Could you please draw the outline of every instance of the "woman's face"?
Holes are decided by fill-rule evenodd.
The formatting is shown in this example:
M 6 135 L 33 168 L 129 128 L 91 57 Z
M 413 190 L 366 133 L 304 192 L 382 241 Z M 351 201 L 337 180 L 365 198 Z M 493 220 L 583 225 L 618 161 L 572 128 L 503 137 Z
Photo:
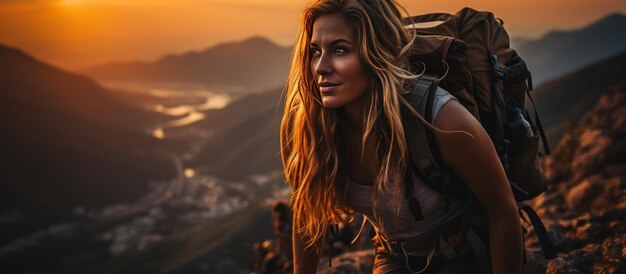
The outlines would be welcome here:
M 320 17 L 314 22 L 310 48 L 311 58 L 310 69 L 319 88 L 323 105 L 328 108 L 349 107 L 352 105 L 360 103 L 369 86 L 369 74 L 360 57 L 358 50 L 354 31 L 345 20 L 343 16 L 338 15 L 325 15 Z

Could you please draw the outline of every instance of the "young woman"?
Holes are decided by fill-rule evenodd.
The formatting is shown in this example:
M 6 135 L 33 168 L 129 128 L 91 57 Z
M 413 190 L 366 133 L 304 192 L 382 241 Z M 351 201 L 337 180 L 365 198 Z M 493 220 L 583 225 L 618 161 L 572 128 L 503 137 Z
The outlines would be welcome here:
M 420 200 L 425 221 L 417 221 L 411 214 L 403 194 L 403 178 L 408 165 L 408 154 L 402 122 L 401 109 L 411 107 L 402 95 L 410 92 L 411 85 L 418 76 L 409 71 L 407 56 L 413 42 L 413 35 L 403 27 L 401 8 L 392 0 L 317 0 L 303 11 L 301 31 L 295 46 L 285 97 L 285 111 L 281 127 L 281 151 L 286 179 L 292 188 L 294 269 L 296 274 L 316 272 L 325 231 L 329 224 L 347 221 L 341 219 L 341 213 L 356 211 L 371 220 L 377 232 L 374 273 L 414 273 L 424 269 L 425 273 L 479 273 L 479 267 L 471 251 L 455 260 L 438 260 L 440 245 L 433 245 L 433 250 L 390 250 L 387 243 L 423 238 L 434 243 L 433 231 L 439 231 L 464 212 L 463 201 L 452 199 L 447 210 L 442 211 L 446 198 L 415 178 L 413 195 Z M 488 217 L 488 251 L 491 260 L 489 271 L 496 273 L 520 273 L 522 262 L 522 233 L 516 205 L 504 171 L 489 137 L 477 120 L 447 92 L 439 88 L 435 101 L 433 127 L 435 138 L 444 161 L 464 182 L 484 208 Z M 410 143 L 416 146 L 428 144 Z

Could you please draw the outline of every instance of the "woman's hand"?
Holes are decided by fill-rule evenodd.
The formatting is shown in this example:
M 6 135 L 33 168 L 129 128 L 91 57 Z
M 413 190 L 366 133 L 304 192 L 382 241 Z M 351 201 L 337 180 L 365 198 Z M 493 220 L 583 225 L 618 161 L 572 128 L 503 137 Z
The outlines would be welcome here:
M 521 273 L 523 245 L 521 226 L 515 200 L 504 170 L 489 136 L 479 122 L 461 105 L 456 101 L 452 100 L 445 104 L 440 111 L 434 123 L 435 127 L 445 131 L 462 131 L 470 134 L 456 133 L 447 133 L 433 132 L 444 161 L 466 184 L 486 210 L 489 218 L 489 237 L 493 274 L 514 273 Z

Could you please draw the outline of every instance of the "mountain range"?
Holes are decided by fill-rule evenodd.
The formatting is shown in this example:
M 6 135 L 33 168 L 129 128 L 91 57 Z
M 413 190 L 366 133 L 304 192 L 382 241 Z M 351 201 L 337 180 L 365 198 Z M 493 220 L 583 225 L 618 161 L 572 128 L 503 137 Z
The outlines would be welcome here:
M 191 83 L 204 85 L 214 89 L 231 90 L 261 91 L 270 88 L 274 88 L 283 84 L 287 76 L 288 62 L 291 48 L 279 46 L 264 38 L 258 37 L 253 37 L 243 41 L 225 43 L 200 51 L 166 56 L 154 62 L 134 62 L 126 63 L 122 62 L 99 65 L 86 70 L 86 74 L 100 81 L 156 82 L 161 83 Z
M 279 46 L 265 38 L 253 37 L 242 41 L 224 43 L 199 51 L 193 51 L 165 56 L 153 62 L 117 62 L 98 65 L 86 70 L 86 74 L 102 82 L 125 82 L 178 83 L 202 85 L 221 90 L 240 90 L 259 91 L 271 89 L 282 86 L 287 75 L 291 48 Z M 526 61 L 532 73 L 535 84 L 540 84 L 547 80 L 564 75 L 584 66 L 615 54 L 626 49 L 626 35 L 622 35 L 626 30 L 626 16 L 620 13 L 616 13 L 607 16 L 581 29 L 569 31 L 553 31 L 538 39 L 515 38 L 515 34 L 511 33 L 513 46 Z

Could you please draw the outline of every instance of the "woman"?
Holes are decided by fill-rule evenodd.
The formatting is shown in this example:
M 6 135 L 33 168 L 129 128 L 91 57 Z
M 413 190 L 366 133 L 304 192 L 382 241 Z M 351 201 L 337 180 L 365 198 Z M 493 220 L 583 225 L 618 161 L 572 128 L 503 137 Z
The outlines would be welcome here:
M 401 109 L 412 109 L 402 95 L 408 93 L 417 76 L 410 72 L 407 58 L 414 36 L 402 26 L 400 7 L 393 0 L 317 0 L 303 12 L 301 31 L 295 46 L 290 74 L 286 88 L 285 112 L 281 128 L 281 151 L 286 179 L 292 188 L 294 273 L 316 273 L 322 241 L 328 224 L 347 221 L 340 218 L 342 213 L 354 211 L 364 214 L 374 225 L 377 231 L 374 273 L 412 273 L 425 269 L 429 273 L 478 273 L 477 264 L 471 254 L 454 261 L 438 261 L 418 252 L 393 252 L 381 244 L 390 240 L 399 241 L 431 237 L 433 231 L 439 231 L 463 212 L 462 201 L 452 201 L 448 210 L 440 212 L 446 198 L 415 179 L 415 195 L 421 200 L 425 220 L 419 223 L 410 214 L 402 194 L 402 184 L 408 161 L 407 146 L 401 118 Z M 435 138 L 444 161 L 464 182 L 485 209 L 489 223 L 489 250 L 492 273 L 520 273 L 523 249 L 520 223 L 515 202 L 504 171 L 488 136 L 478 121 L 450 95 L 439 88 L 433 114 Z

